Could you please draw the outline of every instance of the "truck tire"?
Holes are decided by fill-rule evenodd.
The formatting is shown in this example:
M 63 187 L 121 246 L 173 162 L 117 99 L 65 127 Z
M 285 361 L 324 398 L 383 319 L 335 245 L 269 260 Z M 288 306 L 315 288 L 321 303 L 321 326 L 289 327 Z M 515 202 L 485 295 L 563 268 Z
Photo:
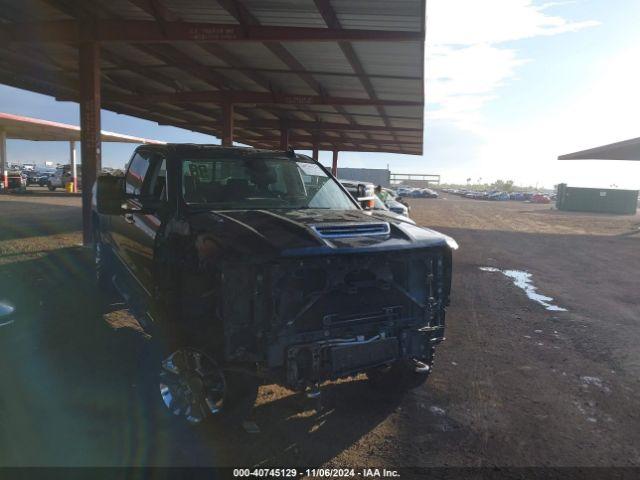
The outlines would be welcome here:
M 241 422 L 249 417 L 257 397 L 260 382 L 257 377 L 248 374 L 220 369 L 214 359 L 203 350 L 190 347 L 181 348 L 166 356 L 160 353 L 157 345 L 151 339 L 142 354 L 144 358 L 139 362 L 139 382 L 144 392 L 144 400 L 146 407 L 157 411 L 161 411 L 160 415 L 172 422 L 199 428 L 204 425 L 217 424 L 228 425 Z M 193 366 L 197 363 L 202 366 L 197 371 Z
M 49 191 L 55 191 L 56 189 L 56 187 L 52 185 L 51 184 L 50 182 L 47 186 Z
M 390 366 L 378 368 L 367 372 L 367 376 L 370 384 L 373 388 L 389 392 L 404 392 L 422 386 L 427 380 L 432 368 L 432 361 L 428 364 L 411 359 L 400 359 Z

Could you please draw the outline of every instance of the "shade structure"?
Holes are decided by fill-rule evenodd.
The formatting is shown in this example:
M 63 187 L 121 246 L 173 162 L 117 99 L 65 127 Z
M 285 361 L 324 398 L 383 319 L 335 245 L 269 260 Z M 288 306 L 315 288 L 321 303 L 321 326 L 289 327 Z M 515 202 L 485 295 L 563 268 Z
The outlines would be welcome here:
M 80 128 L 79 126 L 5 113 L 0 112 L 0 131 L 4 132 L 7 139 L 16 139 L 38 141 L 80 141 Z M 164 142 L 101 130 L 101 140 L 104 142 L 114 142 L 144 144 L 163 144 Z
M 262 148 L 280 148 L 285 140 L 298 149 L 387 152 L 421 155 L 423 139 L 425 0 L 184 0 L 94 0 L 85 2 L 61 0 L 0 1 L 0 83 L 51 95 L 61 100 L 78 100 L 81 93 L 79 59 L 83 45 L 98 44 L 102 108 L 196 131 Z M 231 122 L 224 114 L 231 111 Z
M 628 140 L 614 143 L 581 151 L 564 155 L 558 157 L 559 160 L 617 160 L 640 161 L 640 137 Z

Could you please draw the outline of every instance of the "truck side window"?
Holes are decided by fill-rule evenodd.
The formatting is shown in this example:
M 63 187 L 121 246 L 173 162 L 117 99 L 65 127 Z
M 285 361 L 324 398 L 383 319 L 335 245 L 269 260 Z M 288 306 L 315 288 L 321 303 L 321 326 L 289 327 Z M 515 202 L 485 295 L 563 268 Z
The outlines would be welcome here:
M 144 182 L 142 190 L 142 196 L 159 200 L 165 201 L 167 200 L 166 167 L 166 160 L 161 154 L 154 154 L 150 159 L 151 168 L 148 172 L 147 177 Z
M 125 192 L 131 195 L 140 196 L 145 176 L 149 167 L 149 160 L 141 155 L 140 153 L 136 153 L 131 161 L 129 168 L 125 177 Z

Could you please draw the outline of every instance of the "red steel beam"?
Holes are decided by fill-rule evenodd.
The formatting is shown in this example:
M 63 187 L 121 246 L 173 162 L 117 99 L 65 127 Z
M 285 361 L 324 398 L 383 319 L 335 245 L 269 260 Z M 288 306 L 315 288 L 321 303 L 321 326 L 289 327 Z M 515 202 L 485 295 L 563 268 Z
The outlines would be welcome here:
M 230 102 L 223 102 L 223 122 L 222 145 L 228 147 L 233 146 L 234 136 L 234 105 Z
M 336 106 L 348 105 L 365 106 L 378 105 L 423 107 L 423 102 L 399 100 L 390 100 L 344 97 L 335 97 L 316 95 L 295 95 L 275 93 L 228 90 L 224 91 L 187 91 L 167 93 L 155 93 L 136 95 L 110 95 L 109 101 L 128 103 L 133 105 L 138 104 L 173 103 L 175 104 L 197 102 L 217 103 L 230 102 L 236 104 L 275 104 L 298 105 L 332 105 Z M 61 97 L 57 100 L 64 101 L 74 100 L 73 98 Z
M 157 44 L 138 47 L 147 53 L 161 60 L 169 66 L 177 65 L 198 79 L 203 80 L 219 89 L 230 89 L 230 85 L 226 78 L 217 71 L 210 69 L 181 51 L 171 46 Z M 148 14 L 152 16 L 163 26 L 169 21 L 182 21 L 181 17 L 167 7 L 162 0 L 128 0 Z M 218 44 L 204 43 L 201 47 L 230 65 L 239 65 L 241 61 Z M 255 73 L 251 75 L 245 74 L 248 78 L 267 90 L 271 91 L 271 86 L 268 80 Z M 202 108 L 193 104 L 187 105 L 192 111 L 202 112 Z M 249 116 L 242 108 L 234 109 L 241 115 Z M 211 117 L 211 113 L 206 114 L 206 116 Z
M 81 156 L 82 160 L 81 168 L 83 181 L 82 198 L 83 241 L 85 245 L 91 243 L 93 235 L 91 206 L 92 200 L 92 189 L 97 173 L 101 167 L 101 123 L 100 111 L 101 107 L 100 88 L 100 49 L 97 43 L 82 43 L 79 49 L 80 95 Z
M 205 66 L 181 51 L 170 45 L 152 44 L 154 45 L 137 45 L 137 48 L 152 56 L 161 60 L 168 66 L 177 65 L 186 72 L 190 74 L 194 77 L 220 89 L 219 94 L 224 96 L 223 102 L 231 98 L 223 92 L 229 92 L 231 80 L 229 80 L 217 72 L 205 68 Z M 220 124 L 219 116 L 214 116 L 211 112 L 207 112 L 203 107 L 197 104 L 200 100 L 195 102 L 191 102 L 185 105 L 189 110 L 199 113 L 212 119 L 217 118 L 211 124 Z M 243 109 L 235 107 L 233 112 L 241 115 L 250 116 L 246 109 Z M 252 79 L 262 86 L 263 82 L 261 82 L 259 78 L 255 77 Z M 155 75 L 151 77 L 155 79 Z
M 140 20 L 111 20 L 92 18 L 90 23 L 73 20 L 3 24 L 0 30 L 0 40 L 7 42 L 36 43 L 75 42 L 93 41 L 98 42 L 120 42 L 137 43 L 185 41 L 190 42 L 259 42 L 312 41 L 328 42 L 339 41 L 383 41 L 412 42 L 421 41 L 422 33 L 402 31 L 318 28 L 251 25 L 237 25 L 172 21 L 160 23 L 156 21 Z
M 331 173 L 335 176 L 337 176 L 338 164 L 338 154 L 339 154 L 338 150 L 333 150 L 332 166 Z
M 310 135 L 306 135 L 302 136 L 298 135 L 291 135 L 289 138 L 289 143 L 294 146 L 299 143 L 312 144 L 334 144 L 373 145 L 379 146 L 392 145 L 396 145 L 399 143 L 396 139 L 389 140 L 353 138 L 339 137 L 317 137 Z M 410 146 L 422 146 L 422 140 L 412 140 L 410 141 L 401 141 L 400 143 Z M 255 141 L 271 141 L 271 137 L 255 137 Z M 273 143 L 277 142 L 276 139 Z
M 245 72 L 249 74 L 260 73 L 285 74 L 295 75 L 306 74 L 322 76 L 351 77 L 358 77 L 357 73 L 347 72 L 335 72 L 323 70 L 310 70 L 288 69 L 266 68 L 255 68 L 238 64 L 231 66 L 204 66 L 203 68 L 209 69 L 213 71 L 220 71 L 229 70 L 241 72 Z M 375 78 L 395 80 L 403 80 L 422 81 L 421 77 L 412 76 L 394 75 L 371 73 L 367 73 L 368 78 Z M 156 70 L 166 68 L 166 65 L 140 65 L 139 68 L 147 70 L 150 72 Z M 215 55 L 213 48 L 220 47 L 220 44 L 212 43 L 201 44 L 201 46 Z M 114 67 L 103 67 L 102 71 L 121 70 L 124 68 Z
M 400 143 L 407 145 L 422 145 L 424 141 L 420 138 L 415 138 L 415 139 L 399 141 L 395 138 L 390 140 L 380 139 L 338 137 L 309 135 L 301 135 L 292 133 L 290 136 L 290 142 L 293 143 L 298 142 L 319 143 L 334 142 L 360 144 L 383 145 L 392 145 Z
M 313 117 L 317 117 L 317 115 L 327 114 L 332 115 L 344 115 L 341 113 L 330 113 L 323 111 L 317 111 L 313 105 L 306 106 L 302 105 L 299 105 L 297 111 L 306 113 Z M 380 119 L 379 114 L 365 113 L 358 112 L 353 114 L 353 117 L 359 117 L 375 119 Z M 390 118 L 405 120 L 418 121 L 421 119 L 417 116 L 395 115 L 391 115 Z M 272 109 L 287 112 L 293 112 L 285 106 L 276 105 L 270 108 Z M 353 125 L 359 125 L 354 122 Z M 417 110 L 420 106 L 416 106 Z M 422 111 L 418 111 L 419 114 Z
M 281 150 L 285 150 L 289 147 L 290 141 L 290 130 L 286 126 L 282 126 L 280 130 L 280 148 Z
M 148 45 L 136 45 L 136 48 L 162 61 L 168 66 L 172 66 L 188 72 L 196 78 L 209 84 L 219 89 L 225 88 L 225 83 L 227 79 L 222 75 L 210 69 L 204 69 L 202 64 L 194 60 L 184 53 L 172 45 L 160 44 L 150 44 Z M 148 78 L 153 79 L 153 74 Z
M 360 81 L 363 87 L 371 99 L 377 99 L 376 92 L 361 63 L 352 45 L 348 42 L 340 41 L 339 46 L 350 65 Z M 334 29 L 340 29 L 342 26 L 330 3 L 330 0 L 314 0 L 317 7 L 328 27 Z M 376 109 L 387 127 L 391 126 L 390 122 L 382 105 L 376 105 Z
M 331 145 L 327 144 L 326 148 L 322 148 L 320 149 L 330 151 L 334 148 L 336 148 L 341 152 L 349 151 L 371 153 L 390 153 L 408 155 L 420 155 L 421 153 L 417 150 L 413 151 L 409 151 L 405 149 L 401 149 L 394 145 L 386 147 L 364 147 L 360 145 L 355 146 L 351 145 L 340 145 L 342 144 Z M 269 149 L 277 149 L 277 146 L 270 143 L 260 142 L 254 141 L 253 144 L 258 145 L 262 148 Z M 296 151 L 301 150 L 312 150 L 312 145 L 292 145 Z
M 226 78 L 217 71 L 209 69 L 203 64 L 174 48 L 168 51 L 164 45 L 158 45 L 158 49 L 151 51 L 147 50 L 154 47 L 146 47 L 146 52 L 162 60 L 169 65 L 178 65 L 195 77 L 221 89 L 229 89 L 229 83 Z M 164 25 L 168 21 L 182 21 L 180 16 L 167 7 L 162 0 L 128 0 Z M 229 65 L 239 67 L 244 66 L 241 59 L 227 50 L 219 44 L 209 43 L 203 43 L 202 48 Z M 269 80 L 257 72 L 245 73 L 243 74 L 251 81 L 268 91 L 272 91 L 272 86 Z M 243 109 L 235 109 L 241 115 L 249 116 Z M 233 84 L 235 79 L 228 79 Z
M 300 63 L 283 45 L 277 42 L 267 42 L 263 45 L 269 50 L 290 69 L 299 71 L 298 76 L 317 94 L 322 94 L 323 90 L 321 84 L 310 74 L 306 71 L 305 66 Z M 260 25 L 258 18 L 254 16 L 240 0 L 218 0 L 218 2 L 228 13 L 234 17 L 243 28 Z M 350 123 L 355 123 L 353 117 L 349 115 L 341 105 L 334 108 Z
M 294 120 L 287 120 L 283 121 L 277 120 L 252 119 L 248 120 L 241 120 L 236 122 L 236 127 L 241 128 L 279 130 L 283 124 L 292 129 L 298 129 L 317 132 L 327 131 L 378 132 L 388 133 L 389 132 L 422 132 L 422 129 L 415 127 L 390 127 L 375 125 L 368 125 L 340 123 L 313 122 Z M 202 126 L 197 124 L 191 125 L 187 124 L 174 126 L 186 127 L 193 126 Z
M 180 19 L 159 0 L 129 0 L 129 2 L 133 4 L 148 14 L 155 18 L 157 22 L 163 24 L 169 21 L 179 21 Z

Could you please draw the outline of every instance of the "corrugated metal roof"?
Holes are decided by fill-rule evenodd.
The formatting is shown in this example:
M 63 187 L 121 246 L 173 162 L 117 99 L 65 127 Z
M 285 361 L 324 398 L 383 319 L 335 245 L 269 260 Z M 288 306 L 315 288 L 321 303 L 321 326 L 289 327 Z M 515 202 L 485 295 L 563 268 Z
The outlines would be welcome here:
M 277 95 L 269 103 L 239 102 L 235 109 L 235 141 L 271 148 L 279 146 L 280 133 L 269 120 L 291 125 L 291 143 L 296 147 L 310 147 L 314 141 L 322 148 L 422 154 L 424 83 L 424 0 L 95 0 L 91 2 L 70 2 L 63 0 L 0 0 L 0 35 L 14 24 L 40 22 L 77 21 L 79 25 L 92 25 L 90 34 L 99 29 L 100 22 L 117 21 L 102 38 L 102 108 L 206 133 L 220 135 L 222 108 L 214 102 L 178 101 L 182 92 L 234 91 Z M 33 36 L 16 42 L 0 42 L 0 82 L 62 98 L 73 98 L 78 96 L 78 44 L 60 40 L 41 43 L 42 26 Z M 171 93 L 173 97 L 147 104 L 125 99 L 131 95 Z M 215 32 L 215 24 L 236 29 L 228 41 L 207 37 L 206 27 Z M 140 31 L 148 40 L 131 37 L 131 32 Z M 367 101 L 368 105 L 349 104 L 349 100 Z M 257 27 L 262 37 L 250 37 Z M 184 33 L 173 38 L 175 29 Z M 328 32 L 332 38 L 319 38 Z M 206 32 L 198 38 L 194 32 Z
M 627 140 L 564 155 L 558 157 L 559 160 L 617 160 L 640 161 L 640 138 L 636 138 Z

